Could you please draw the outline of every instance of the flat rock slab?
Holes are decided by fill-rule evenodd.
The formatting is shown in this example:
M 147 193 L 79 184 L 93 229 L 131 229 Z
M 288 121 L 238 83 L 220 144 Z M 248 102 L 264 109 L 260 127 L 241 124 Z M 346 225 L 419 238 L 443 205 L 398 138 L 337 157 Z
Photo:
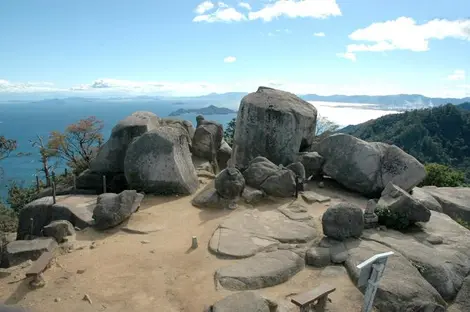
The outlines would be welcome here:
M 291 220 L 299 221 L 304 220 L 308 220 L 312 219 L 312 217 L 308 212 L 307 208 L 301 204 L 297 202 L 292 202 L 294 203 L 284 205 L 278 208 L 278 210 Z
M 421 190 L 425 191 L 435 198 L 441 206 L 443 212 L 451 217 L 456 220 L 460 219 L 470 224 L 470 187 L 442 187 L 426 186 L 421 188 Z
M 240 260 L 236 263 L 230 266 L 218 269 L 215 274 L 216 280 L 225 288 L 231 290 L 250 290 L 263 288 L 277 285 L 285 282 L 304 268 L 304 259 L 292 252 L 287 250 L 279 250 L 272 252 L 258 254 L 251 258 Z
M 311 204 L 317 202 L 323 203 L 331 200 L 330 197 L 324 196 L 312 191 L 306 191 L 302 193 L 301 196 L 305 202 Z
M 253 292 L 249 291 L 244 291 L 238 293 L 232 294 L 217 302 L 212 306 L 212 312 L 269 312 L 272 305 L 269 301 L 257 294 Z
M 254 234 L 243 232 L 242 233 L 231 229 L 223 228 L 218 228 L 214 233 L 209 243 L 209 249 L 218 255 L 239 258 L 244 258 L 253 256 L 257 253 L 267 249 L 268 248 L 279 245 L 279 241 L 265 237 L 259 237 Z
M 13 266 L 18 265 L 28 260 L 36 261 L 44 252 L 49 251 L 54 251 L 58 246 L 58 245 L 54 238 L 47 237 L 43 237 L 32 240 L 19 240 L 9 243 L 6 247 L 4 254 L 4 261 L 2 262 L 2 266 L 9 267 Z
M 212 236 L 209 245 L 209 249 L 213 252 L 221 256 L 238 258 L 249 257 L 254 255 L 259 252 L 267 250 L 268 248 L 275 247 L 281 243 L 290 243 L 292 244 L 309 242 L 319 235 L 320 231 L 306 222 L 293 220 L 288 217 L 279 211 L 265 211 L 261 212 L 255 209 L 249 210 L 239 210 L 235 211 L 226 219 L 221 223 Z

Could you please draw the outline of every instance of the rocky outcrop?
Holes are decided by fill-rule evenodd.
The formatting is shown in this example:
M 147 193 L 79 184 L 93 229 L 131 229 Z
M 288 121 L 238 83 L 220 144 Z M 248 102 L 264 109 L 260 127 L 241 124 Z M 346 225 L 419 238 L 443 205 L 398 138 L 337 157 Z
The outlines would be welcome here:
M 252 258 L 244 259 L 232 265 L 218 269 L 215 275 L 216 280 L 225 288 L 231 290 L 250 290 L 263 288 L 277 285 L 285 282 L 304 268 L 304 260 L 295 253 L 288 250 L 281 250 L 272 252 L 258 254 Z
M 299 154 L 299 160 L 303 165 L 305 169 L 307 180 L 310 176 L 311 177 L 315 178 L 320 176 L 322 172 L 322 167 L 324 162 L 324 158 L 319 154 L 316 152 L 305 152 Z
M 246 203 L 251 204 L 255 204 L 260 201 L 262 200 L 265 195 L 265 193 L 263 191 L 253 188 L 249 186 L 245 186 L 245 187 L 242 193 L 242 197 Z
M 322 218 L 323 234 L 329 237 L 341 241 L 351 237 L 360 237 L 364 229 L 364 222 L 362 209 L 352 204 L 344 202 L 342 202 L 328 208 L 327 211 L 323 214 Z
M 247 167 L 250 161 L 257 156 L 263 156 L 278 164 L 287 165 L 296 161 L 297 153 L 307 148 L 313 142 L 317 117 L 317 112 L 314 106 L 291 93 L 260 86 L 257 91 L 244 97 L 241 102 L 236 121 L 236 128 L 232 156 L 233 163 L 243 169 Z
M 421 188 L 424 191 L 429 194 L 437 200 L 441 206 L 444 213 L 448 215 L 455 220 L 462 220 L 470 224 L 470 187 L 444 187 L 426 186 Z
M 191 202 L 192 205 L 199 208 L 217 208 L 221 209 L 230 208 L 232 200 L 226 199 L 220 196 L 215 187 L 214 180 L 208 184 L 200 191 L 196 195 Z
M 102 194 L 98 196 L 96 208 L 94 209 L 93 216 L 95 228 L 103 230 L 113 227 L 121 223 L 130 217 L 140 206 L 140 204 L 144 197 L 144 195 L 136 192 L 135 190 L 126 190 L 119 194 L 109 193 Z
M 276 309 L 277 305 L 270 301 L 253 292 L 249 291 L 245 291 L 241 292 L 232 294 L 217 302 L 210 308 L 209 312 L 268 312 L 272 311 Z
M 406 218 L 410 223 L 421 222 L 425 222 L 429 221 L 431 214 L 430 210 L 424 206 L 421 202 L 415 199 L 408 193 L 399 187 L 390 182 L 383 191 L 380 199 L 377 204 L 378 209 L 387 209 L 395 216 L 400 216 L 400 218 Z
M 348 188 L 369 196 L 379 195 L 390 181 L 406 191 L 409 191 L 415 186 L 421 182 L 425 177 L 426 173 L 423 165 L 413 157 L 395 146 L 376 142 L 369 143 L 349 135 L 343 134 L 334 134 L 323 139 L 318 146 L 318 153 L 326 159 L 323 165 L 323 172 Z
M 424 279 L 416 268 L 404 256 L 397 252 L 388 259 L 384 274 L 380 282 L 374 301 L 374 306 L 380 311 L 392 312 L 413 311 L 424 311 L 445 312 L 446 303 L 435 289 Z M 376 242 L 359 240 L 346 241 L 346 246 L 349 255 L 344 265 L 348 272 L 354 283 L 357 283 L 359 272 L 357 265 L 375 255 L 381 253 L 390 251 L 390 248 Z M 364 292 L 365 288 L 359 290 Z
M 413 198 L 423 205 L 423 206 L 432 211 L 443 212 L 443 210 L 441 204 L 430 194 L 424 190 L 418 187 L 414 187 L 416 188 L 413 188 L 411 194 Z
M 54 204 L 52 197 L 45 197 L 36 200 L 28 204 L 20 211 L 17 235 L 17 240 L 23 240 L 30 236 L 42 236 L 42 229 L 47 225 L 53 221 L 60 220 L 68 220 L 74 227 L 85 228 L 92 225 L 93 221 L 92 217 L 93 211 L 96 205 L 96 197 L 91 197 L 88 199 L 84 199 L 84 204 L 77 204 L 69 203 L 65 201 Z
M 289 216 L 279 210 L 261 212 L 255 209 L 251 210 L 240 210 L 233 213 L 225 220 L 221 223 L 212 236 L 209 245 L 210 250 L 215 254 L 227 257 L 239 258 L 250 257 L 257 253 L 276 246 L 282 243 L 294 244 L 310 242 L 320 234 L 319 230 L 315 228 L 313 224 L 305 223 L 305 217 L 297 218 L 294 212 Z
M 238 169 L 231 167 L 223 170 L 216 176 L 215 181 L 215 188 L 221 197 L 227 199 L 235 199 L 241 196 L 245 186 L 245 180 L 243 176 Z
M 198 124 L 192 141 L 192 153 L 196 156 L 212 161 L 214 161 L 221 146 L 223 138 L 223 129 L 222 125 L 216 122 L 204 120 L 204 117 L 198 115 L 197 120 Z
M 191 158 L 187 133 L 178 128 L 167 126 L 163 126 L 155 129 L 144 134 L 132 142 L 129 147 L 125 157 L 124 168 L 126 178 L 131 188 L 147 193 L 160 194 L 179 194 L 186 195 L 194 193 L 197 189 L 199 184 L 197 174 L 193 164 Z
M 291 170 L 277 166 L 266 158 L 259 156 L 252 160 L 249 164 L 248 168 L 242 173 L 245 178 L 246 184 L 252 187 L 263 190 L 266 194 L 279 197 L 290 197 L 294 195 L 296 186 L 295 183 L 295 174 Z
M 327 266 L 330 265 L 330 250 L 329 248 L 321 247 L 312 247 L 307 251 L 306 256 L 306 264 L 318 268 L 322 268 Z
M 56 220 L 58 221 L 54 221 L 47 225 L 43 228 L 43 232 L 44 236 L 48 237 L 52 237 L 59 243 L 65 242 L 64 241 L 67 236 L 71 236 L 75 234 L 75 230 L 73 226 L 69 221 L 65 220 Z
M 470 276 L 469 276 L 464 279 L 462 286 L 457 295 L 452 305 L 447 310 L 447 312 L 455 312 L 470 311 Z
M 470 232 L 458 224 L 449 217 L 443 214 L 433 211 L 432 216 L 429 222 L 419 224 L 421 231 L 416 231 L 411 234 L 405 234 L 392 230 L 388 230 L 383 232 L 365 231 L 363 235 L 364 239 L 375 241 L 389 247 L 405 256 L 418 270 L 421 274 L 440 294 L 445 300 L 452 300 L 456 295 L 461 286 L 464 279 L 470 271 Z M 443 238 L 443 244 L 432 244 L 427 240 L 431 236 L 437 237 L 439 236 Z
M 45 238 L 43 237 L 30 240 L 17 240 L 8 244 L 5 249 L 3 257 L 2 266 L 9 267 L 17 265 L 28 260 L 36 261 L 44 252 L 49 251 L 54 251 L 57 247 L 57 243 L 55 239 L 50 237 Z
M 156 115 L 150 112 L 139 112 L 134 113 L 118 123 L 113 129 L 109 139 L 100 149 L 97 156 L 90 165 L 91 172 L 104 173 L 120 173 L 124 172 L 124 161 L 126 154 L 127 148 L 134 138 L 138 137 L 145 133 L 159 127 L 160 120 Z

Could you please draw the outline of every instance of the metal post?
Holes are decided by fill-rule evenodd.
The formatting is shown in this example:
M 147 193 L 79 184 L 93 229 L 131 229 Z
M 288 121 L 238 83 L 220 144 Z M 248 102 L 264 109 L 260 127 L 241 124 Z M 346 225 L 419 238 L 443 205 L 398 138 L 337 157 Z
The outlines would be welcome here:
M 299 178 L 296 174 L 295 179 L 295 198 L 298 198 L 299 186 Z
M 107 189 L 106 191 L 106 177 L 107 176 L 103 175 L 103 193 L 106 193 Z
M 52 181 L 55 185 L 56 181 L 56 178 L 54 170 L 52 173 Z
M 36 187 L 38 194 L 40 191 L 39 177 L 40 176 L 36 175 Z
M 194 236 L 192 238 L 192 249 L 196 249 L 198 247 L 198 243 L 197 238 L 198 237 Z
M 56 204 L 56 187 L 55 182 L 52 182 L 52 190 L 53 200 L 53 204 Z

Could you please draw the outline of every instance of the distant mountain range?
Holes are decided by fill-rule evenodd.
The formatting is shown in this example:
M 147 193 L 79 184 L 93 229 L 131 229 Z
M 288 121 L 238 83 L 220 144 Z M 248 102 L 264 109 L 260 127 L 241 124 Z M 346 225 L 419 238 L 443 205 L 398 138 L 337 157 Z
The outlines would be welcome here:
M 169 116 L 179 116 L 184 114 L 193 113 L 203 115 L 221 115 L 237 113 L 237 111 L 224 107 L 218 107 L 213 105 L 209 105 L 211 106 L 201 108 L 189 109 L 179 109 L 170 113 Z
M 304 95 L 300 95 L 301 98 L 308 101 L 349 103 L 354 104 L 374 104 L 381 109 L 408 110 L 408 109 L 438 107 L 449 103 L 455 105 L 470 101 L 470 97 L 462 98 L 432 98 L 417 94 L 405 94 L 377 96 L 359 95 L 337 95 L 325 96 L 314 94 L 308 94 Z M 99 98 L 85 97 L 81 98 L 77 97 L 64 97 L 58 96 L 54 99 L 32 101 L 19 99 L 16 100 L 2 101 L 8 103 L 21 102 L 25 103 L 30 102 L 38 103 L 43 102 L 47 103 L 54 100 L 60 103 L 84 101 L 89 102 L 99 101 L 110 102 L 128 102 L 132 101 L 149 102 L 160 102 L 169 103 L 173 105 L 178 105 L 205 106 L 209 104 L 218 107 L 223 107 L 238 108 L 241 99 L 249 93 L 243 92 L 231 92 L 222 94 L 212 93 L 207 95 L 190 97 L 174 97 L 152 96 L 130 96 Z

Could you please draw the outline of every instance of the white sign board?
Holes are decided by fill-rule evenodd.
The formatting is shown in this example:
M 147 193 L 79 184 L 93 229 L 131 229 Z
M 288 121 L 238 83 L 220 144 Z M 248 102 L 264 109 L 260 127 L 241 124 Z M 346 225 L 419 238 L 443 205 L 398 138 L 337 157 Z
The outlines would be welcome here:
M 393 252 L 385 252 L 387 253 L 383 253 L 375 255 L 367 260 L 358 265 L 357 267 L 360 271 L 358 281 L 358 287 L 366 286 L 371 275 L 373 267 L 371 266 L 374 264 L 385 264 L 387 260 L 388 257 L 394 254 Z

